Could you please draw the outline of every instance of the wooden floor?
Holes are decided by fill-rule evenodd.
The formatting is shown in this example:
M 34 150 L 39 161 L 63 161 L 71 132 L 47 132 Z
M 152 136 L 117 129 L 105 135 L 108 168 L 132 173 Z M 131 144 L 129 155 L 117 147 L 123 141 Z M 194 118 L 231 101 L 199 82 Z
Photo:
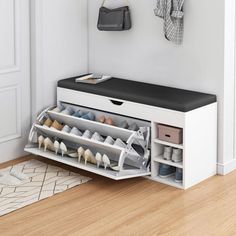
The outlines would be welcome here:
M 124 236 L 129 235 L 140 235 L 144 236 L 153 235 L 194 236 L 205 236 L 217 235 L 221 236 L 236 235 L 236 172 L 230 174 L 224 177 L 216 176 L 189 190 L 185 191 L 166 186 L 143 178 L 128 180 L 117 182 L 81 171 L 79 173 L 92 177 L 94 179 L 88 183 L 72 189 L 9 214 L 0 218 L 0 236 L 6 236 L 10 235 L 25 236 L 31 235 L 36 236 L 47 236 L 72 235 L 79 236 L 86 235 L 90 236 L 97 235 L 120 235 Z M 0 166 L 2 169 L 13 162 L 9 162 Z M 14 163 L 25 160 L 33 156 L 14 161 Z M 75 171 L 79 170 L 69 168 Z

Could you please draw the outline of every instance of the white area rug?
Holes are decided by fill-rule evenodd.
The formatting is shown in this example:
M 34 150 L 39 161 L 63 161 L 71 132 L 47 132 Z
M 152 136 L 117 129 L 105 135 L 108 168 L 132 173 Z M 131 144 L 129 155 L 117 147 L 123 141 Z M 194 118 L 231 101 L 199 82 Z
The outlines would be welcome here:
M 26 180 L 18 181 L 8 181 L 7 185 L 0 183 L 0 216 L 4 215 L 11 212 L 36 202 L 54 195 L 81 184 L 88 182 L 91 178 L 86 177 L 70 171 L 35 160 L 30 160 L 4 169 L 0 169 L 0 173 L 10 173 L 10 171 L 22 173 L 28 177 Z

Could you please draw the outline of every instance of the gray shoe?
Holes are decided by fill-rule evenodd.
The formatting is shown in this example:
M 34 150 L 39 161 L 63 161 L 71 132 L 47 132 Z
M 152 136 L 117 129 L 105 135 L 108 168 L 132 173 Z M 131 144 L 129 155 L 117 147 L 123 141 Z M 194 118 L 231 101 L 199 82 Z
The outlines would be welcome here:
M 166 178 L 170 176 L 174 175 L 174 174 L 176 170 L 175 170 L 176 168 L 172 166 L 160 163 L 159 168 L 159 176 L 162 178 Z
M 71 115 L 75 112 L 74 111 L 72 107 L 68 107 L 66 108 L 60 112 L 62 113 L 60 114 Z
M 74 127 L 71 129 L 70 135 L 71 134 L 73 134 L 78 136 L 82 136 L 83 134 L 82 133 L 78 128 Z
M 66 133 L 70 133 L 71 132 L 71 128 L 67 125 L 65 125 L 61 131 Z
M 183 158 L 182 151 L 181 149 L 173 149 L 173 153 L 171 158 L 173 162 L 178 163 L 178 162 L 182 162 Z
M 127 129 L 129 126 L 127 122 L 128 121 L 122 121 L 119 125 L 120 128 Z
M 88 113 L 82 116 L 81 118 L 88 120 L 94 121 L 95 120 L 95 116 L 92 112 L 88 112 Z
M 113 145 L 115 141 L 111 136 L 107 136 L 104 142 L 104 143 L 108 144 Z
M 174 181 L 178 183 L 182 183 L 183 179 L 183 170 L 180 168 L 176 168 L 175 179 Z
M 173 149 L 172 147 L 166 147 L 168 146 L 164 147 L 164 150 L 163 159 L 167 160 L 171 160 Z
M 119 138 L 117 138 L 113 145 L 116 146 L 124 148 L 126 148 L 127 145 Z
M 91 140 L 95 140 L 100 142 L 104 142 L 104 138 L 98 133 L 96 132 L 92 135 Z
M 93 135 L 91 131 L 87 130 L 83 133 L 82 137 L 84 138 L 91 139 L 92 135 Z
M 138 125 L 135 123 L 131 124 L 128 128 L 128 130 L 134 131 L 138 131 L 139 129 Z

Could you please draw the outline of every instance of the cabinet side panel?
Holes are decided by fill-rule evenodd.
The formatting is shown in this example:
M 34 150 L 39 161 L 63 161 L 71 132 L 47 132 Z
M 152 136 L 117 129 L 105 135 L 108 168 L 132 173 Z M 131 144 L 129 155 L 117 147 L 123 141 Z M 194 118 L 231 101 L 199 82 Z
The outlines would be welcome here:
M 184 133 L 184 142 L 185 146 L 184 151 L 185 181 L 185 189 L 192 186 L 216 174 L 217 154 L 217 103 L 214 103 L 198 109 L 197 109 L 187 113 L 186 114 Z

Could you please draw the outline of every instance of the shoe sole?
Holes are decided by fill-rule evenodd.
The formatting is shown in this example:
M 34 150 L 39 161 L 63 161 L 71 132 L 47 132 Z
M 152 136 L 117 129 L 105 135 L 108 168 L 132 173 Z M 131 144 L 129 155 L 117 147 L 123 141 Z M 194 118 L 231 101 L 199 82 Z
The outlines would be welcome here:
M 177 163 L 179 163 L 183 161 L 184 160 L 177 160 L 179 161 L 172 160 L 172 162 Z
M 178 183 L 182 183 L 184 181 L 180 180 L 176 180 L 175 178 L 174 182 Z
M 173 173 L 168 175 L 162 176 L 164 175 L 159 175 L 159 177 L 163 178 L 167 178 L 174 175 L 176 173 Z

